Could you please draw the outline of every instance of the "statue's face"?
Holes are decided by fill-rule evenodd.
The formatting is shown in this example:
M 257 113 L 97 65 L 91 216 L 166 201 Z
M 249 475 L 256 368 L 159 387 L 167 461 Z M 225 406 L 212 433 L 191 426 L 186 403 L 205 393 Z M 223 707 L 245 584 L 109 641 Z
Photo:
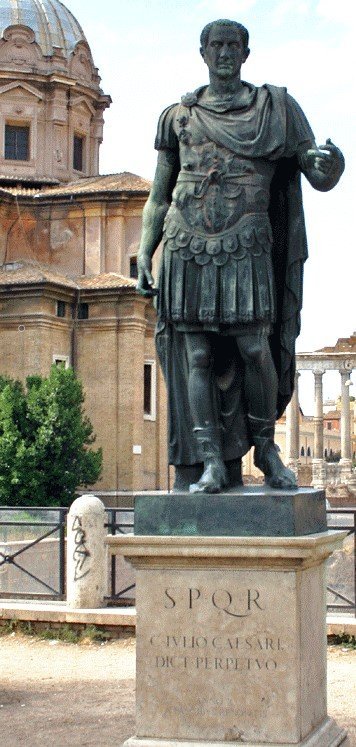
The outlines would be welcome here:
M 201 49 L 202 56 L 208 67 L 210 72 L 221 78 L 229 78 L 234 77 L 240 73 L 241 66 L 248 56 L 248 50 L 245 48 L 242 37 L 238 29 L 227 26 L 213 26 L 210 32 L 207 46 Z

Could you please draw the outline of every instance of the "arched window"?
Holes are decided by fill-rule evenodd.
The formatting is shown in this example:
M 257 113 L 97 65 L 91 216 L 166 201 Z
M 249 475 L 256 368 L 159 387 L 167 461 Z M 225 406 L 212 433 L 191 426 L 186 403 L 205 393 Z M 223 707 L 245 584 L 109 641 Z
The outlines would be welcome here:
M 301 448 L 301 456 L 304 457 L 305 455 L 305 450 L 303 445 Z
M 311 457 L 311 450 L 309 445 L 307 448 L 307 457 Z

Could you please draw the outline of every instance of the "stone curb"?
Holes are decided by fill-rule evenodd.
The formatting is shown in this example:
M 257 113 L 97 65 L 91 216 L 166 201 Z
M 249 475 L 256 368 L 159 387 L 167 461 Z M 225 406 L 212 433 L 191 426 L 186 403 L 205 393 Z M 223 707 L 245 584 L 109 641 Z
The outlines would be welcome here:
M 0 620 L 9 620 L 14 619 L 22 621 L 58 623 L 78 623 L 94 625 L 129 627 L 136 627 L 136 612 L 134 607 L 124 608 L 77 609 L 69 609 L 65 604 L 51 603 L 21 603 L 12 601 L 0 602 Z

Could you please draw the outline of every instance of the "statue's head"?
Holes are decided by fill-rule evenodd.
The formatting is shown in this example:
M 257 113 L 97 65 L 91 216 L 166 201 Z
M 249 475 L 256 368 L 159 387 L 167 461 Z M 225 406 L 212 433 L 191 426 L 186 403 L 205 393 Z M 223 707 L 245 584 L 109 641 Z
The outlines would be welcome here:
M 207 24 L 203 29 L 200 36 L 201 52 L 205 49 L 209 41 L 210 32 L 215 26 L 222 27 L 231 27 L 237 31 L 240 35 L 242 39 L 246 53 L 250 51 L 248 47 L 249 41 L 249 33 L 247 29 L 242 24 L 232 20 L 226 19 L 219 19 L 214 21 Z
M 201 45 L 200 52 L 211 73 L 213 72 L 220 77 L 229 77 L 240 73 L 241 66 L 246 60 L 250 51 L 248 47 L 249 38 L 249 34 L 246 28 L 238 22 L 226 19 L 219 19 L 208 24 L 203 28 L 200 38 Z

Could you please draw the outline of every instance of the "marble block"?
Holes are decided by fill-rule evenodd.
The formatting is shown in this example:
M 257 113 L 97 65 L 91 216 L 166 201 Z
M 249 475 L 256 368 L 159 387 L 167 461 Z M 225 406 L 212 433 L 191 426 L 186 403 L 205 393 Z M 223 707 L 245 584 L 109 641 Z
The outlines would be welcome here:
M 188 747 L 242 743 L 251 747 L 264 746 L 335 747 L 344 742 L 346 735 L 327 715 L 326 696 L 326 651 L 324 561 L 343 539 L 339 532 L 325 532 L 303 537 L 189 537 L 126 536 L 108 538 L 111 551 L 120 550 L 137 570 L 136 602 L 137 608 L 137 665 L 136 736 L 124 743 L 129 747 L 167 747 L 176 744 Z

